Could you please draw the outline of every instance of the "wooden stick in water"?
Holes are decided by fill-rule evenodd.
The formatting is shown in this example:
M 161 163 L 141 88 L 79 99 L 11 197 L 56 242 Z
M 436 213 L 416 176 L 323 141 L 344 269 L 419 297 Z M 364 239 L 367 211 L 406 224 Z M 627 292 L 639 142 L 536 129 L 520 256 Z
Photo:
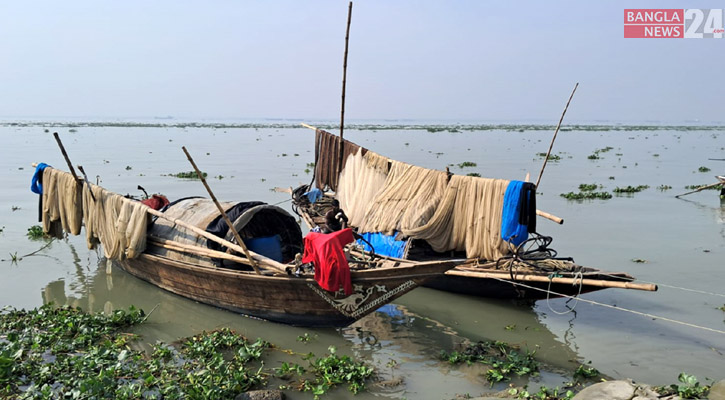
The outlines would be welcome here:
M 66 161 L 69 168 L 70 172 L 79 184 L 80 184 L 80 179 L 76 173 L 71 162 L 67 153 L 62 143 L 58 133 L 54 132 L 53 134 L 56 141 Z
M 536 187 L 538 188 L 540 181 L 547 163 L 549 155 L 550 155 L 557 135 L 569 105 L 578 86 L 578 82 L 577 82 L 567 102 L 564 110 L 559 121 L 555 131 L 544 161 L 543 165 L 536 182 Z
M 345 104 L 346 82 L 346 73 L 347 65 L 348 47 L 352 8 L 353 4 L 350 0 L 349 5 L 346 31 L 345 42 L 345 46 L 343 64 L 343 77 L 342 84 L 341 107 L 340 135 L 339 158 L 339 163 L 337 172 L 338 176 L 342 170 L 343 164 L 344 144 L 343 140 L 344 120 Z
M 682 194 L 674 196 L 677 198 L 704 190 L 715 186 L 721 185 L 725 186 L 725 182 L 718 182 L 713 184 L 702 186 L 692 191 Z
M 237 241 L 238 245 L 242 248 L 245 255 L 250 261 L 251 265 L 258 274 L 262 274 L 256 262 L 251 256 L 239 234 L 234 227 L 232 221 L 230 220 L 213 193 L 202 174 L 193 160 L 186 148 L 182 146 L 182 149 L 187 157 L 210 196 Z

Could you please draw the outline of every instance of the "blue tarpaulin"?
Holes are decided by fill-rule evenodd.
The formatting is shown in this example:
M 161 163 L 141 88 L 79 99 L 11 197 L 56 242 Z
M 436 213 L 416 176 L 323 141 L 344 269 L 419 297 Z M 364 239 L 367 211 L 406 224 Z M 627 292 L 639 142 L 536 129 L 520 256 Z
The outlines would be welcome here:
M 504 197 L 503 204 L 501 232 L 501 238 L 517 246 L 523 242 L 528 238 L 528 231 L 527 226 L 520 223 L 520 217 L 522 197 L 522 187 L 525 182 L 519 181 L 511 181 L 507 187 Z
M 391 235 L 386 235 L 382 233 L 364 233 L 360 235 L 372 245 L 376 254 L 392 257 L 402 258 L 405 250 L 405 247 L 408 242 L 407 240 L 403 241 L 395 240 L 395 234 Z M 356 243 L 363 245 L 366 251 L 371 251 L 370 247 L 364 242 L 358 239 Z

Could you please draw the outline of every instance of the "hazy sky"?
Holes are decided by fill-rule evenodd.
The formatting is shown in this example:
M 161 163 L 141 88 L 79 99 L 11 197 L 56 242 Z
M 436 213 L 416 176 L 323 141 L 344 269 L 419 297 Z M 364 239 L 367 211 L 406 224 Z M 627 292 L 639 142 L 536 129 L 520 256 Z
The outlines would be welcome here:
M 531 121 L 556 122 L 575 83 L 581 83 L 568 114 L 567 121 L 681 121 L 725 122 L 725 39 L 623 39 L 623 10 L 627 8 L 723 8 L 722 1 L 576 1 L 420 1 L 359 0 L 354 3 L 349 53 L 346 119 L 412 119 L 476 121 Z M 339 113 L 347 1 L 68 1 L 7 1 L 0 3 L 0 111 L 2 118 L 49 117 L 131 118 L 171 115 L 180 118 L 266 118 L 339 119 Z

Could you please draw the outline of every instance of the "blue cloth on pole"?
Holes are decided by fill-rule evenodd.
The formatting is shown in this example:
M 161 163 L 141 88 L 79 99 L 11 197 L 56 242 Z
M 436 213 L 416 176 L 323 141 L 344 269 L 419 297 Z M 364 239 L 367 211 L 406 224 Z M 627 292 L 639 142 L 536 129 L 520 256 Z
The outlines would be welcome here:
M 323 194 L 321 190 L 319 188 L 315 188 L 303 194 L 303 195 L 307 197 L 310 202 L 310 203 L 314 203 L 321 198 Z
M 37 194 L 42 195 L 43 191 L 42 189 L 42 185 L 39 181 L 45 168 L 51 166 L 44 163 L 39 163 L 37 166 L 34 174 L 31 181 L 31 186 L 30 188 L 32 192 Z
M 373 246 L 373 249 L 366 243 L 359 239 L 358 238 L 357 243 L 363 246 L 366 251 L 374 250 L 375 254 L 398 258 L 402 258 L 405 250 L 405 247 L 408 242 L 407 240 L 401 241 L 395 239 L 395 233 L 392 235 L 388 235 L 378 232 L 375 233 L 370 232 L 361 234 L 361 236 Z
M 511 181 L 507 187 L 504 197 L 503 204 L 501 231 L 501 236 L 503 240 L 511 243 L 516 246 L 528 239 L 528 230 L 527 225 L 520 223 L 521 202 L 524 201 L 521 194 L 525 192 L 527 196 L 531 196 L 536 195 L 521 190 L 525 182 L 519 181 Z

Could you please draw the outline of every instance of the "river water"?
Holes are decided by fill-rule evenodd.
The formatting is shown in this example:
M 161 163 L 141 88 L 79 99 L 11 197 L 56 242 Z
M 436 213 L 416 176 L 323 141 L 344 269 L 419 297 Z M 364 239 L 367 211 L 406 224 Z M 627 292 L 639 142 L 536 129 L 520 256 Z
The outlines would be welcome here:
M 641 280 L 661 284 L 658 293 L 609 289 L 580 296 L 618 309 L 567 299 L 542 300 L 532 304 L 481 299 L 420 288 L 345 329 L 296 328 L 244 317 L 172 295 L 105 264 L 97 251 L 88 250 L 82 236 L 55 242 L 36 254 L 24 257 L 46 244 L 26 238 L 27 229 L 38 222 L 38 198 L 28 190 L 35 161 L 68 170 L 51 132 L 58 130 L 73 162 L 84 166 L 91 179 L 116 193 L 140 195 L 137 185 L 172 199 L 206 193 L 199 181 L 182 180 L 165 175 L 192 170 L 180 147 L 186 145 L 220 200 L 262 200 L 289 209 L 288 195 L 272 189 L 308 183 L 307 163 L 313 162 L 314 134 L 300 128 L 164 127 L 69 127 L 1 125 L 0 169 L 4 188 L 0 200 L 0 305 L 31 309 L 47 302 L 74 305 L 95 312 L 136 305 L 147 311 L 156 308 L 146 323 L 137 329 L 145 343 L 166 342 L 228 325 L 251 338 L 261 337 L 285 349 L 322 355 L 330 344 L 375 366 L 384 379 L 402 379 L 402 384 L 373 388 L 355 398 L 381 397 L 446 399 L 465 394 L 475 395 L 505 389 L 507 382 L 489 387 L 479 367 L 451 366 L 437 358 L 441 350 L 450 351 L 466 341 L 500 340 L 534 350 L 542 366 L 541 376 L 513 381 L 531 387 L 564 385 L 579 364 L 590 363 L 608 378 L 629 378 L 655 385 L 674 384 L 680 371 L 715 380 L 725 378 L 725 289 L 725 208 L 716 191 L 705 191 L 677 199 L 673 195 L 686 192 L 685 185 L 714 183 L 713 175 L 725 173 L 725 163 L 707 160 L 724 156 L 725 132 L 718 130 L 561 131 L 553 150 L 562 159 L 548 164 L 539 188 L 538 208 L 566 219 L 562 226 L 540 219 L 538 232 L 554 237 L 552 248 L 584 265 L 629 273 Z M 506 179 L 523 179 L 529 172 L 535 181 L 552 133 L 527 130 L 448 131 L 363 129 L 346 131 L 346 138 L 381 154 L 421 166 Z M 573 191 L 582 183 L 597 183 L 610 192 L 616 187 L 647 185 L 651 188 L 633 195 L 581 202 L 565 200 L 558 194 Z M 330 398 L 353 397 L 344 388 L 334 391 Z M 291 398 L 311 398 L 311 394 L 288 393 Z M 594 161 L 587 156 L 611 146 Z M 458 168 L 463 161 L 477 163 L 477 167 Z M 296 339 L 306 333 L 313 339 L 305 342 Z M 283 356 L 267 361 L 273 368 Z M 657 190 L 658 185 L 672 186 L 671 190 Z M 711 168 L 711 172 L 698 172 L 700 166 Z

